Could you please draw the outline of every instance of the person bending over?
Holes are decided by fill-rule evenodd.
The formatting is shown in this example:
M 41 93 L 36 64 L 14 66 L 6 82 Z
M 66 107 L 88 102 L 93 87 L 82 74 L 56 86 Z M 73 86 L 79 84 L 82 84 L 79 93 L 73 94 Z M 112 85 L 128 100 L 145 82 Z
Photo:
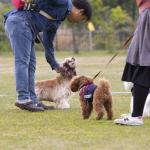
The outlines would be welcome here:
M 52 70 L 54 70 L 58 73 L 62 73 L 62 69 L 59 64 L 56 60 L 54 52 L 53 42 L 57 31 L 62 21 L 63 21 L 67 18 L 69 22 L 76 23 L 84 21 L 90 21 L 92 14 L 91 6 L 87 0 L 73 0 L 73 2 L 70 0 L 36 0 L 32 3 L 26 3 L 25 4 L 26 0 L 24 0 L 25 5 L 21 6 L 22 7 L 17 6 L 17 9 L 14 9 L 4 14 L 5 20 L 5 30 L 8 36 L 14 54 L 15 68 L 15 77 L 16 83 L 17 99 L 15 105 L 21 109 L 25 109 L 26 110 L 35 112 L 39 111 L 43 111 L 46 109 L 50 109 L 46 106 L 37 99 L 35 92 L 35 81 L 36 59 L 34 47 L 36 37 L 40 38 L 39 37 L 39 32 L 43 32 L 43 34 L 41 41 L 45 49 L 45 56 L 47 61 L 50 65 Z

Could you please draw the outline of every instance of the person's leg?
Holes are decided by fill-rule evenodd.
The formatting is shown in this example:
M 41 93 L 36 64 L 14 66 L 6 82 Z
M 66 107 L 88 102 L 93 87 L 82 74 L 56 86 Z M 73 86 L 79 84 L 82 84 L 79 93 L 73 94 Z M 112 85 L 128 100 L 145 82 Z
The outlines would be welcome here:
M 29 82 L 28 80 L 29 84 L 29 85 L 28 89 L 29 87 L 30 97 L 35 104 L 39 103 L 39 102 L 35 93 L 35 75 L 36 65 L 36 61 L 35 50 L 33 46 L 34 46 L 32 43 L 32 48 L 30 56 L 29 69 L 28 67 L 29 71 L 28 69 Z
M 145 105 L 144 106 L 143 115 L 144 119 L 146 117 L 150 117 L 150 93 L 149 93 L 146 99 Z
M 144 87 L 136 84 L 134 84 L 133 93 L 133 108 L 132 117 L 137 117 L 142 116 L 145 103 L 147 96 L 149 92 L 149 88 L 148 87 Z
M 28 72 L 30 56 L 32 41 L 31 42 L 32 36 L 31 30 L 24 28 L 23 22 L 18 22 L 14 20 L 8 20 L 6 23 L 6 28 L 14 54 L 15 62 L 15 73 L 16 85 L 16 89 L 18 96 L 18 100 L 21 101 L 29 100 L 30 98 L 30 96 L 28 86 Z
M 22 20 L 18 20 L 18 18 L 13 17 L 9 19 L 6 22 L 5 28 L 7 33 L 14 53 L 15 63 L 15 73 L 16 85 L 16 89 L 18 96 L 18 98 L 15 104 L 17 107 L 31 111 L 42 111 L 44 110 L 43 107 L 37 107 L 34 103 L 30 98 L 29 85 L 29 65 L 31 52 L 32 46 L 32 33 L 30 29 Z
M 143 116 L 143 111 L 146 99 L 147 96 L 149 92 L 149 88 L 141 86 L 141 85 L 134 84 L 133 91 L 132 89 L 133 101 L 133 111 L 131 115 L 120 116 L 122 117 L 117 119 L 116 120 L 115 118 L 114 123 L 118 124 L 129 125 L 142 125 L 143 123 L 142 114 Z

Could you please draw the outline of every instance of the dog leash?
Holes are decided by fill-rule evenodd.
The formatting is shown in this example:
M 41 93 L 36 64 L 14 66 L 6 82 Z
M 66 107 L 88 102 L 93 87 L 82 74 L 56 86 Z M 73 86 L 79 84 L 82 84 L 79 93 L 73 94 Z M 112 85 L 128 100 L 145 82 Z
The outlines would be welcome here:
M 131 37 L 130 35 L 124 43 L 119 49 L 123 49 L 127 47 L 128 43 L 132 40 L 133 36 L 132 34 Z M 108 66 L 115 58 L 120 52 L 121 51 L 119 51 L 115 53 L 107 63 L 105 68 L 109 67 Z M 102 72 L 103 71 L 99 71 L 93 78 L 92 80 L 94 81 Z

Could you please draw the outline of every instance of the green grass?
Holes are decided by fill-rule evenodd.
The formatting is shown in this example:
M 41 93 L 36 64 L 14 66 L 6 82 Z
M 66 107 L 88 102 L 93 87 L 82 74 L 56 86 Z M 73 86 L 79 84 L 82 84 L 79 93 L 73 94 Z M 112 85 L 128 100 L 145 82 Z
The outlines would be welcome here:
M 150 131 L 150 119 L 148 118 L 145 119 L 145 125 L 138 127 L 133 127 L 121 126 L 113 124 L 113 121 L 107 121 L 105 116 L 103 120 L 99 121 L 95 120 L 95 113 L 93 113 L 89 120 L 82 120 L 80 112 L 80 105 L 78 99 L 78 93 L 74 94 L 71 99 L 71 109 L 65 110 L 60 110 L 48 111 L 40 113 L 31 113 L 26 111 L 22 111 L 15 107 L 14 104 L 16 96 L 15 91 L 15 83 L 13 73 L 13 59 L 12 54 L 6 54 L 0 55 L 0 94 L 9 96 L 0 97 L 0 150 L 70 150 L 138 150 L 148 150 L 150 146 L 150 139 L 149 135 Z M 109 53 L 106 51 L 99 52 L 99 51 L 85 53 L 83 52 L 79 55 L 75 55 L 71 52 L 60 52 L 56 54 L 59 61 L 63 61 L 64 57 L 73 56 L 77 59 L 77 70 L 78 74 L 82 74 L 86 75 L 93 76 L 100 70 L 103 70 L 103 76 L 108 79 L 111 83 L 113 92 L 117 92 L 124 91 L 123 86 L 120 80 L 123 69 L 125 58 L 124 54 L 117 56 L 115 60 L 105 69 L 105 65 L 113 54 Z M 37 54 L 37 65 L 36 78 L 37 80 L 44 79 L 48 79 L 52 78 L 58 74 L 52 71 L 46 62 L 43 53 L 39 52 Z M 121 114 L 129 111 L 130 95 L 128 94 L 122 94 L 120 95 L 114 94 L 113 99 L 114 119 L 118 117 Z M 99 78 L 95 81 L 97 82 Z

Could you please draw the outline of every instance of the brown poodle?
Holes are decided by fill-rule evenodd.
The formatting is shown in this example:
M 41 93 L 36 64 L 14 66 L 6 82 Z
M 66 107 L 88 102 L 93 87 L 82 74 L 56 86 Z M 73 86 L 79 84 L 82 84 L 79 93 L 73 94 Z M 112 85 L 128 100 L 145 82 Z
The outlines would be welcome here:
M 80 91 L 79 93 L 80 97 L 80 101 L 82 110 L 82 113 L 83 119 L 88 119 L 90 116 L 93 109 L 93 107 L 97 114 L 97 115 L 96 119 L 99 120 L 103 118 L 104 112 L 104 107 L 107 113 L 107 117 L 110 121 L 111 120 L 113 116 L 112 105 L 112 96 L 110 90 L 110 84 L 107 80 L 101 79 L 98 85 L 96 85 L 93 83 L 93 79 L 85 76 L 76 76 L 74 77 L 73 77 L 70 83 L 70 87 L 72 92 L 75 92 Z

